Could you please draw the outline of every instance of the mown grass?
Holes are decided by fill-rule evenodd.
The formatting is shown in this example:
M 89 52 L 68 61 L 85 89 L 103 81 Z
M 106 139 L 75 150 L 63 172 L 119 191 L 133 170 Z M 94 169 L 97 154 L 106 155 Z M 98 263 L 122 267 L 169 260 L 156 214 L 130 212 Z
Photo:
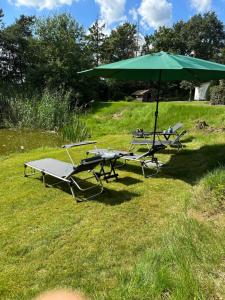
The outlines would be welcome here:
M 64 150 L 49 148 L 34 150 L 26 153 L 14 154 L 1 159 L 0 188 L 1 209 L 0 214 L 0 299 L 30 299 L 40 292 L 50 288 L 63 287 L 81 290 L 92 299 L 225 299 L 225 267 L 224 263 L 225 253 L 224 188 L 223 189 L 225 156 L 224 133 L 203 131 L 194 129 L 194 124 L 197 119 L 205 120 L 210 126 L 223 127 L 224 108 L 182 103 L 162 103 L 161 118 L 164 113 L 171 111 L 171 121 L 168 114 L 167 125 L 173 124 L 177 115 L 176 122 L 182 121 L 189 131 L 185 148 L 178 153 L 176 149 L 169 149 L 157 156 L 167 164 L 156 177 L 144 179 L 139 166 L 133 165 L 119 169 L 119 181 L 105 184 L 106 192 L 94 200 L 78 204 L 74 201 L 66 188 L 43 188 L 39 175 L 34 178 L 24 178 L 22 174 L 24 161 L 48 157 L 67 160 Z M 95 137 L 99 143 L 99 147 L 108 147 L 124 149 L 128 148 L 130 139 L 129 130 L 140 127 L 141 117 L 147 117 L 140 112 L 145 105 L 137 103 L 113 103 L 94 108 L 94 114 L 89 116 L 88 123 L 95 131 Z M 88 146 L 81 149 L 73 149 L 73 155 L 78 162 L 84 156 Z M 120 114 L 121 108 L 126 111 L 117 119 L 111 119 L 114 114 Z M 194 108 L 203 107 L 202 113 L 195 113 Z M 192 110 L 194 115 L 192 122 L 188 117 Z M 178 114 L 181 108 L 183 118 Z M 96 124 L 95 119 L 102 120 Z M 129 120 L 130 114 L 134 117 Z
M 105 134 L 125 133 L 129 133 L 136 128 L 143 128 L 146 130 L 153 130 L 155 106 L 155 103 L 124 102 L 108 102 L 106 103 L 99 103 L 95 105 L 90 116 L 86 118 L 88 126 L 91 131 L 93 136 L 101 136 Z M 194 102 L 190 103 L 182 101 L 183 102 L 160 102 L 158 126 L 160 128 L 167 128 L 171 125 L 175 124 L 179 121 L 184 123 L 187 129 L 193 129 L 196 121 L 204 119 L 209 125 L 217 127 L 221 126 L 225 126 L 225 107 L 221 106 L 211 106 L 205 103 Z

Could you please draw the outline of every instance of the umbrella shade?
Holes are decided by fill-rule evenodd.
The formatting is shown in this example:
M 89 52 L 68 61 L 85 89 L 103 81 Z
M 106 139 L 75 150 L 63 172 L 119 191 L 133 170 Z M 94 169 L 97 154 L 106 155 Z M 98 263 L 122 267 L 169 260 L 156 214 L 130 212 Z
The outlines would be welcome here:
M 100 66 L 92 69 L 80 72 L 80 74 L 85 74 L 88 76 L 95 76 L 107 78 L 112 78 L 120 80 L 146 80 L 159 81 L 194 80 L 206 81 L 216 79 L 225 79 L 225 65 L 220 64 L 208 61 L 187 56 L 171 54 L 164 52 L 160 52 L 152 54 L 124 60 L 117 62 Z
M 157 124 L 159 99 L 160 82 L 163 81 L 192 80 L 206 81 L 216 79 L 225 79 L 225 65 L 220 64 L 208 61 L 187 56 L 171 54 L 164 52 L 156 53 L 129 59 L 97 67 L 93 69 L 87 70 L 79 73 L 89 76 L 95 76 L 107 78 L 112 78 L 120 80 L 138 80 L 159 81 L 158 94 L 156 98 L 156 104 L 155 119 L 153 141 L 153 149 L 155 145 Z

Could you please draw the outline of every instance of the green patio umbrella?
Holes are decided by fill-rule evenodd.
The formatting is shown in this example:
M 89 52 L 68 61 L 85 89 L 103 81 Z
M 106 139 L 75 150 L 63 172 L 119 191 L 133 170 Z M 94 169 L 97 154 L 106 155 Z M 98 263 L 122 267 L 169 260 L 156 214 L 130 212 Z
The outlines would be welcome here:
M 155 120 L 153 140 L 153 148 L 155 143 L 157 125 L 159 97 L 160 85 L 161 81 L 165 81 L 196 80 L 203 81 L 219 79 L 225 79 L 225 65 L 220 64 L 208 61 L 187 56 L 171 54 L 164 52 L 160 52 L 124 60 L 113 63 L 100 66 L 92 69 L 79 72 L 79 74 L 85 74 L 90 77 L 94 77 L 113 78 L 119 80 L 158 81 L 158 91 L 156 99 L 156 103 Z

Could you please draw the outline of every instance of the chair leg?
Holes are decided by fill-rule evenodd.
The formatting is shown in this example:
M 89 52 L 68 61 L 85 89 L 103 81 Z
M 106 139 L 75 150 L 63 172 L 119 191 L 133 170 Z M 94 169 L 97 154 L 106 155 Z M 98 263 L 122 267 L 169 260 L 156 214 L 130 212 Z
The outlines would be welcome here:
M 70 188 L 71 192 L 71 193 L 74 199 L 76 198 L 75 195 L 73 188 L 73 186 L 72 182 L 67 184 L 69 185 Z
M 92 171 L 95 178 L 98 183 L 98 185 L 96 186 L 100 187 L 100 191 L 96 193 L 91 195 L 88 197 L 81 197 L 75 196 L 74 190 L 73 188 L 74 184 L 79 190 L 84 192 L 87 191 L 98 188 L 95 186 L 90 187 L 86 188 L 83 188 L 77 183 L 75 179 L 71 177 L 71 183 L 69 184 L 70 186 L 71 192 L 74 198 L 76 198 L 78 202 L 85 201 L 89 200 L 101 194 L 104 190 L 104 188 L 100 177 L 93 171 Z
M 35 169 L 30 168 L 31 170 L 30 174 L 27 173 L 27 165 L 24 165 L 24 177 L 27 177 L 35 175 L 36 173 L 35 174 Z
M 128 150 L 128 152 L 129 152 L 134 149 L 135 145 L 131 144 Z
M 147 178 L 149 178 L 155 176 L 157 174 L 158 174 L 160 166 L 159 168 L 159 164 L 158 161 L 155 157 L 155 159 L 150 161 L 141 161 L 142 172 L 144 177 Z M 154 173 L 150 175 L 150 174 L 148 175 L 146 174 L 145 169 L 151 169 L 147 164 L 147 162 L 149 162 L 154 163 L 156 168 L 156 172 L 154 172 Z
M 46 182 L 45 173 L 43 172 L 41 172 L 42 176 L 43 183 L 45 187 L 47 187 Z

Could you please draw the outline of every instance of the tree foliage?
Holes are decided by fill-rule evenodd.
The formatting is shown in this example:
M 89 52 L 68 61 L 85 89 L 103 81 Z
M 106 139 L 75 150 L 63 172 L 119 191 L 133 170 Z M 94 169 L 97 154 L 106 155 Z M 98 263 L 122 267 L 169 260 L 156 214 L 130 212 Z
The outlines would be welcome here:
M 22 15 L 15 23 L 9 26 L 1 31 L 1 76 L 2 82 L 6 85 L 11 88 L 18 88 L 25 85 L 27 81 L 27 75 L 32 67 L 33 57 L 32 39 L 33 31 L 33 27 L 35 20 L 34 16 L 29 17 Z
M 89 32 L 86 37 L 87 43 L 87 47 L 93 60 L 93 64 L 96 66 L 98 66 L 100 62 L 101 63 L 103 56 L 104 48 L 104 44 L 106 37 L 106 36 L 104 33 L 105 28 L 105 24 L 102 24 L 98 21 L 100 20 L 96 20 L 94 24 L 89 28 Z
M 124 59 L 126 59 L 134 57 L 137 50 L 138 50 L 137 43 L 137 30 L 135 25 L 129 23 L 125 23 L 115 28 L 117 29 L 112 30 L 110 35 L 105 39 L 103 51 L 103 58 L 105 62 L 115 62 Z
M 138 82 L 118 82 L 111 80 L 103 80 L 99 79 L 87 80 L 83 76 L 79 76 L 76 72 L 104 63 L 108 63 L 134 57 L 138 53 L 145 54 L 153 52 L 164 51 L 186 55 L 194 55 L 199 58 L 214 60 L 225 64 L 225 38 L 224 25 L 218 18 L 214 12 L 209 12 L 205 14 L 198 14 L 186 21 L 178 21 L 171 27 L 162 26 L 151 35 L 146 35 L 144 44 L 141 48 L 137 44 L 137 30 L 136 25 L 126 22 L 113 29 L 108 36 L 105 32 L 105 25 L 98 20 L 86 31 L 70 14 L 58 14 L 45 18 L 38 19 L 32 16 L 23 15 L 12 24 L 8 26 L 4 26 L 4 13 L 0 8 L 0 92 L 2 99 L 19 93 L 26 98 L 44 94 L 47 89 L 52 92 L 60 90 L 65 92 L 70 91 L 70 108 L 72 109 L 77 102 L 81 103 L 90 101 L 93 97 L 106 100 L 107 98 L 120 99 L 130 94 L 137 89 L 149 87 L 148 85 Z M 164 83 L 168 95 L 180 90 L 179 83 Z M 193 89 L 194 83 L 182 82 L 182 89 Z
M 194 53 L 196 57 L 204 59 L 218 60 L 222 49 L 225 45 L 225 38 L 224 25 L 218 18 L 214 12 L 210 12 L 203 14 L 198 14 L 194 16 L 187 22 L 182 21 L 176 22 L 170 29 L 164 26 L 155 31 L 154 35 L 146 36 L 145 39 L 145 43 L 143 46 L 143 52 L 146 53 L 152 52 L 163 51 L 185 55 L 190 55 Z

